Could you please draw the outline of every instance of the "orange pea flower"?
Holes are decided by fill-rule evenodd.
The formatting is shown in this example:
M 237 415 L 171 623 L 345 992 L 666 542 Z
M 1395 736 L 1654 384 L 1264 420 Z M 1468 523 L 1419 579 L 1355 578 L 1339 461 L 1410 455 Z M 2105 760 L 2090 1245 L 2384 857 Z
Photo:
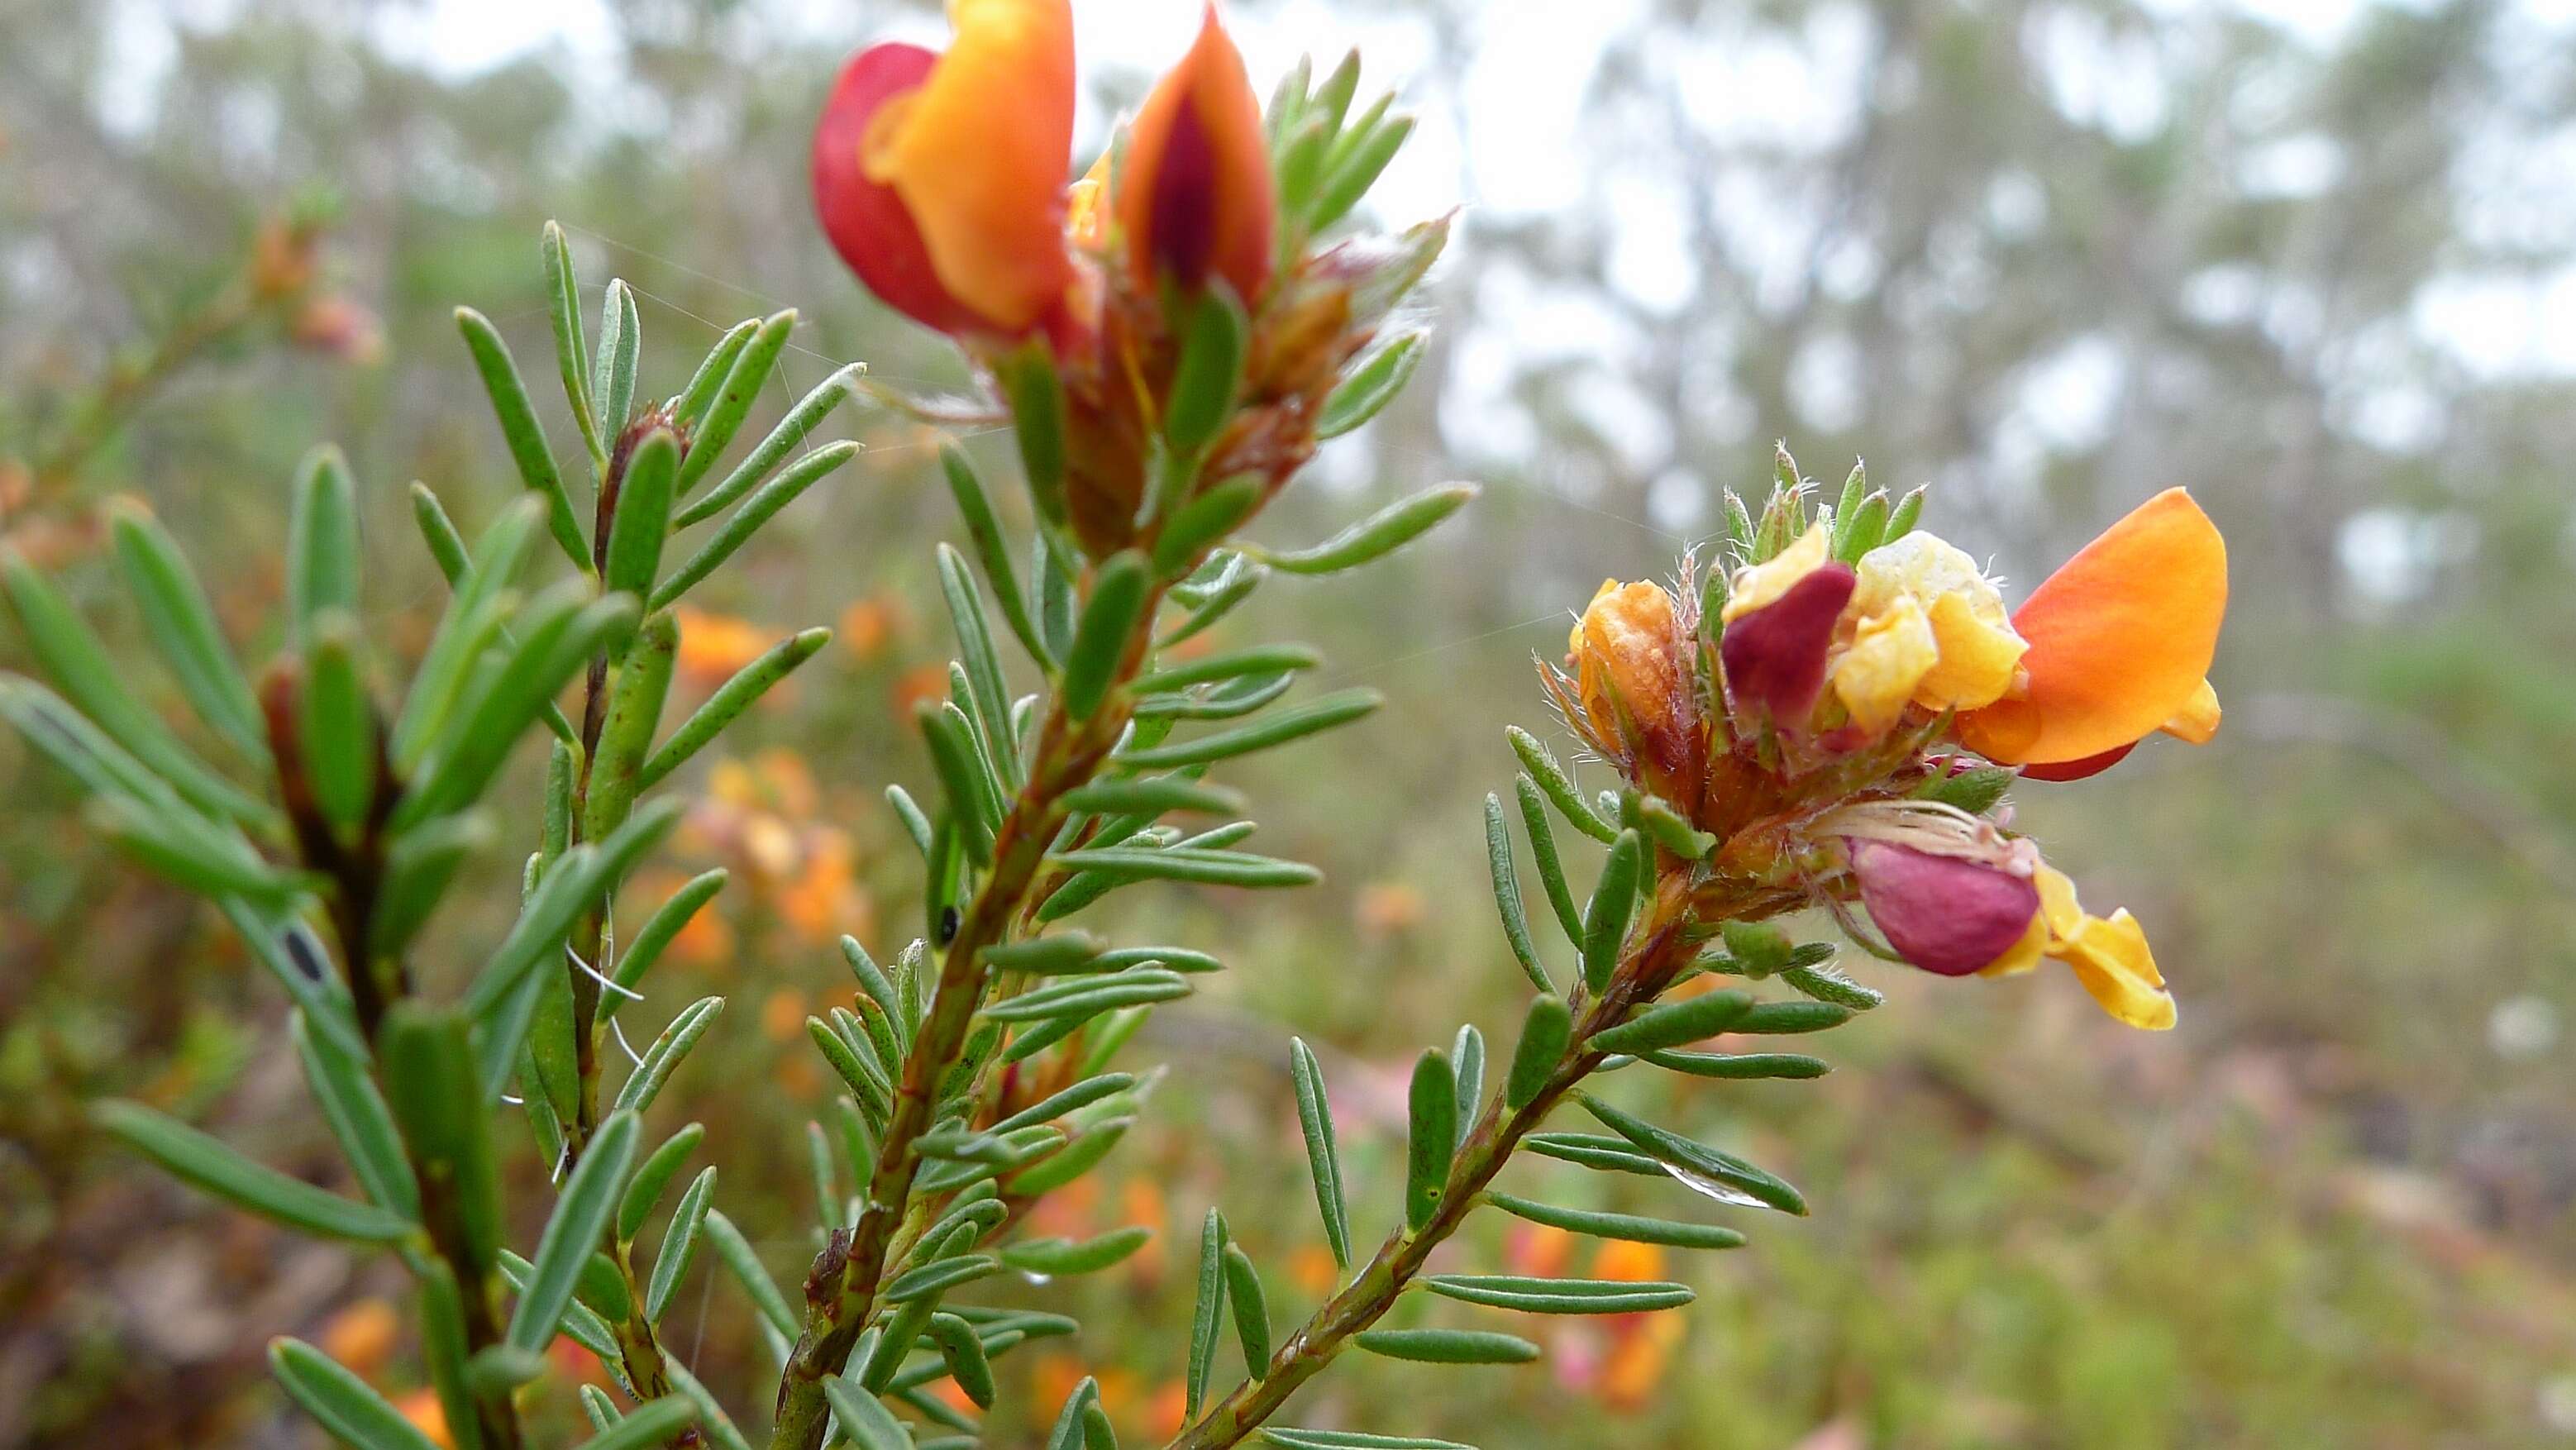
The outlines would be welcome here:
M 1972 749 L 1998 763 L 2035 767 L 2027 773 L 2061 780 L 2105 768 L 2147 735 L 2162 729 L 2196 742 L 2208 739 L 2218 726 L 2219 704 L 2206 679 L 2226 605 L 2226 546 L 2214 525 L 2183 488 L 2162 492 L 2105 531 L 2039 586 L 2011 621 L 2028 645 L 2021 681 L 1999 701 L 1959 718 L 1959 738 Z
M 1062 308 L 1076 269 L 1065 245 L 1065 189 L 1076 99 L 1071 16 L 1067 0 L 950 0 L 954 42 L 945 54 L 898 42 L 875 45 L 852 58 L 835 83 L 816 131 L 811 179 L 823 229 L 843 258 L 880 299 L 933 328 L 953 334 L 1025 335 Z
M 1269 277 L 1273 261 L 1275 192 L 1260 106 L 1238 51 L 1209 4 L 1197 39 L 1183 59 L 1157 83 L 1135 118 L 1116 187 L 1115 212 L 1126 236 L 1128 263 L 1139 286 L 1150 290 L 1160 276 L 1168 276 L 1186 291 L 1197 291 L 1213 273 L 1248 304 L 1257 299 Z

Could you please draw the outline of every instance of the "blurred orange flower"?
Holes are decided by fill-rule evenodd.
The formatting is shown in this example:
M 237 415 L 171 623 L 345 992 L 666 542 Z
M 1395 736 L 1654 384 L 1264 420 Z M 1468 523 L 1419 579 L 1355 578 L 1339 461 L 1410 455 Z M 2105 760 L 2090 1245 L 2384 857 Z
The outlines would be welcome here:
M 393 1307 L 382 1298 L 370 1297 L 354 1301 L 333 1315 L 318 1334 L 318 1348 L 365 1379 L 374 1379 L 390 1358 L 399 1337 L 400 1321 Z
M 758 658 L 784 637 L 782 633 L 749 620 L 681 605 L 673 611 L 680 630 L 675 668 L 683 677 L 705 689 L 718 685 Z
M 1390 881 L 1367 884 L 1359 892 L 1354 908 L 1356 926 L 1362 937 L 1381 940 L 1401 935 L 1419 926 L 1426 916 L 1427 906 L 1420 892 L 1407 883 Z
M 945 700 L 948 689 L 948 673 L 944 664 L 925 663 L 905 670 L 896 679 L 891 689 L 890 708 L 897 719 L 910 721 L 917 705 Z
M 881 590 L 853 601 L 840 616 L 838 633 L 842 644 L 855 658 L 864 661 L 874 659 L 884 651 L 901 627 L 904 617 L 900 601 L 888 591 Z
M 394 1402 L 394 1407 L 400 1415 L 434 1444 L 445 1450 L 452 1450 L 453 1441 L 449 1433 L 443 1407 L 434 1390 L 422 1388 L 403 1395 Z

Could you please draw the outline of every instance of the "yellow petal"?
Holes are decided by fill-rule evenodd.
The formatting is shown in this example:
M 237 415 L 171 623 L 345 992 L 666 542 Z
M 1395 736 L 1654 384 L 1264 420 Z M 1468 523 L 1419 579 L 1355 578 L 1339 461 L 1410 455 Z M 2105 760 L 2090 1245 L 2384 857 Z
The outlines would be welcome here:
M 1820 521 L 1771 560 L 1741 570 L 1732 582 L 1728 600 L 1721 612 L 1721 621 L 1730 623 L 1744 615 L 1774 602 L 1792 586 L 1827 561 L 1830 553 L 1830 529 Z
M 1886 610 L 1861 621 L 1853 640 L 1832 667 L 1831 679 L 1854 722 L 1873 734 L 1884 732 L 1896 722 L 1924 679 L 1940 660 L 1934 627 L 1912 598 L 1899 596 Z
M 1916 702 L 1931 710 L 1981 708 L 2001 698 L 2011 686 L 2027 645 L 2002 616 L 1987 617 L 1972 598 L 1958 593 L 1944 593 L 1933 600 L 1927 615 L 1937 643 L 1937 661 L 1917 685 Z
M 2083 986 L 2111 1016 L 2130 1026 L 2147 1030 L 2168 1030 L 2177 1020 L 2176 1006 L 2156 966 L 2142 928 L 2126 909 L 2119 909 L 2109 919 L 2086 918 L 2077 932 L 2054 953 L 2070 964 Z
M 1985 977 L 2004 977 L 2026 972 L 2039 965 L 2049 938 L 2047 915 L 2044 911 L 2034 913 L 2029 928 L 2022 939 L 1993 962 L 1980 969 L 1978 975 Z
M 2213 738 L 2220 724 L 2222 712 L 2214 687 L 2204 678 L 2190 702 L 2161 726 L 2162 732 L 2196 745 L 2206 743 Z

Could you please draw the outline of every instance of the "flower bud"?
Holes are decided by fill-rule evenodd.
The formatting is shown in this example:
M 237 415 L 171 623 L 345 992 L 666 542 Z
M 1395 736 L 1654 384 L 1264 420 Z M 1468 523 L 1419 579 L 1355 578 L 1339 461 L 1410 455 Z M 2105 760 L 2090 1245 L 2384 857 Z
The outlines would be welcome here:
M 1923 970 L 1946 976 L 1971 975 L 1997 962 L 2029 936 L 2041 905 L 2040 893 L 2030 876 L 1984 860 L 1932 853 L 1884 840 L 1854 839 L 1849 842 L 1851 868 L 1870 918 L 1899 956 Z
M 1594 742 L 1625 766 L 1628 774 L 1665 798 L 1686 806 L 1697 801 L 1706 767 L 1706 750 L 1690 643 L 1680 627 L 1672 596 L 1658 584 L 1604 582 L 1568 639 L 1577 702 Z
M 1188 54 L 1156 84 L 1133 121 L 1117 187 L 1116 209 L 1136 283 L 1148 292 L 1166 275 L 1187 292 L 1199 290 L 1213 273 L 1248 305 L 1257 300 L 1269 278 L 1273 260 L 1275 195 L 1269 149 L 1258 102 L 1239 53 L 1210 4 L 1198 37 Z

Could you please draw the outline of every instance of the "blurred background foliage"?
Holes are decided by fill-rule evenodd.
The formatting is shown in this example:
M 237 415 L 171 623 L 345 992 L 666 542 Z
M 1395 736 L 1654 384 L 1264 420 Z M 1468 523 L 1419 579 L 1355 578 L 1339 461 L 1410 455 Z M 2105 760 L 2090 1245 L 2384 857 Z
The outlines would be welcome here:
M 1467 1236 L 1480 1266 L 1693 1279 L 1689 1312 L 1555 1329 L 1544 1368 L 1442 1374 L 1351 1363 L 1315 1390 L 1306 1424 L 1371 1406 L 1490 1448 L 1589 1441 L 1605 1407 L 1623 1446 L 2520 1446 L 2576 1443 L 2576 1113 L 2564 1030 L 2576 1003 L 2576 342 L 2576 27 L 2537 4 L 2146 0 L 1614 0 L 1546 11 L 1455 0 L 1243 0 L 1237 24 L 1262 85 L 1301 48 L 1356 39 L 1426 121 L 1379 203 L 1466 211 L 1431 293 L 1440 339 L 1411 393 L 1323 459 L 1268 536 L 1311 538 L 1367 502 L 1449 476 L 1492 485 L 1458 525 L 1345 585 L 1267 590 L 1227 632 L 1312 639 L 1393 704 L 1358 732 L 1249 773 L 1273 852 L 1322 863 L 1324 887 L 1260 900 L 1140 892 L 1151 933 L 1224 951 L 1236 968 L 1130 1050 L 1175 1075 L 1107 1175 L 1051 1205 L 1045 1232 L 1193 1223 L 1221 1183 L 1239 1236 L 1297 1271 L 1271 1297 L 1301 1315 L 1329 1274 L 1305 1203 L 1283 1062 L 1291 1030 L 1328 1048 L 1335 1098 L 1385 1130 L 1349 1147 L 1365 1200 L 1391 1213 L 1404 1068 L 1463 1018 L 1508 1035 L 1517 988 L 1482 883 L 1477 798 L 1509 774 L 1500 724 L 1544 722 L 1529 671 L 1600 577 L 1659 575 L 1713 525 L 1716 486 L 1759 484 L 1779 435 L 1820 475 L 1865 455 L 1889 488 L 1936 483 L 1927 522 L 2023 585 L 2153 488 L 2188 483 L 2226 529 L 2236 561 L 2217 744 L 2157 747 L 2085 788 L 2027 787 L 2023 818 L 2097 899 L 2139 912 L 2185 1005 L 2173 1037 L 2125 1035 L 2060 980 L 1954 984 L 1860 964 L 1896 1003 L 1836 1041 L 1853 1058 L 1818 1091 L 1666 1084 L 1680 1123 L 1751 1145 L 1820 1204 L 1733 1255 L 1668 1265 L 1494 1221 Z M 804 310 L 785 380 L 801 390 L 847 358 L 912 389 L 962 381 L 945 347 L 868 302 L 815 234 L 803 188 L 807 128 L 838 57 L 887 26 L 937 33 L 927 7 L 621 0 L 550 6 L 467 0 L 15 0 L 0 12 L 0 529 L 99 598 L 97 502 L 135 493 L 171 522 L 247 631 L 279 590 L 284 480 L 311 441 L 339 440 L 368 486 L 369 569 L 417 586 L 369 624 L 417 650 L 438 586 L 404 519 L 403 484 L 430 479 L 473 526 L 514 487 L 449 318 L 469 302 L 542 357 L 536 226 L 562 217 L 593 287 L 622 274 L 643 299 L 647 377 L 672 390 L 723 323 L 784 304 Z M 305 1445 L 256 1363 L 267 1334 L 314 1334 L 398 1394 L 420 1384 L 383 1273 L 208 1206 L 89 1139 L 77 1104 L 114 1091 L 195 1117 L 271 1161 L 319 1170 L 329 1153 L 282 1046 L 282 1003 L 210 915 L 122 866 L 77 829 L 66 781 L 0 741 L 0 1445 Z M 736 998 L 683 1091 L 720 1144 L 728 1207 L 786 1278 L 809 1256 L 799 1124 L 825 1087 L 801 1020 L 849 991 L 830 938 L 898 947 L 919 915 L 916 874 L 878 791 L 924 774 L 904 711 L 945 682 L 927 543 L 956 529 L 920 425 L 865 408 L 841 423 L 871 450 L 711 590 L 683 675 L 698 692 L 792 627 L 833 622 L 837 643 L 731 738 L 670 866 L 734 865 L 723 913 L 684 943 L 691 982 Z M 1177 1240 L 1078 1287 L 1090 1334 L 1016 1364 L 1031 1417 L 1093 1371 L 1130 1436 L 1169 1431 L 1188 1305 Z M 1160 0 L 1085 13 L 1089 129 L 1138 95 L 1191 6 Z M 674 1337 L 738 1406 L 759 1349 L 721 1289 Z M 453 908 L 439 934 L 460 977 L 504 917 L 512 868 L 490 861 L 489 921 Z M 520 1145 L 521 1206 L 536 1205 L 544 1168 Z

